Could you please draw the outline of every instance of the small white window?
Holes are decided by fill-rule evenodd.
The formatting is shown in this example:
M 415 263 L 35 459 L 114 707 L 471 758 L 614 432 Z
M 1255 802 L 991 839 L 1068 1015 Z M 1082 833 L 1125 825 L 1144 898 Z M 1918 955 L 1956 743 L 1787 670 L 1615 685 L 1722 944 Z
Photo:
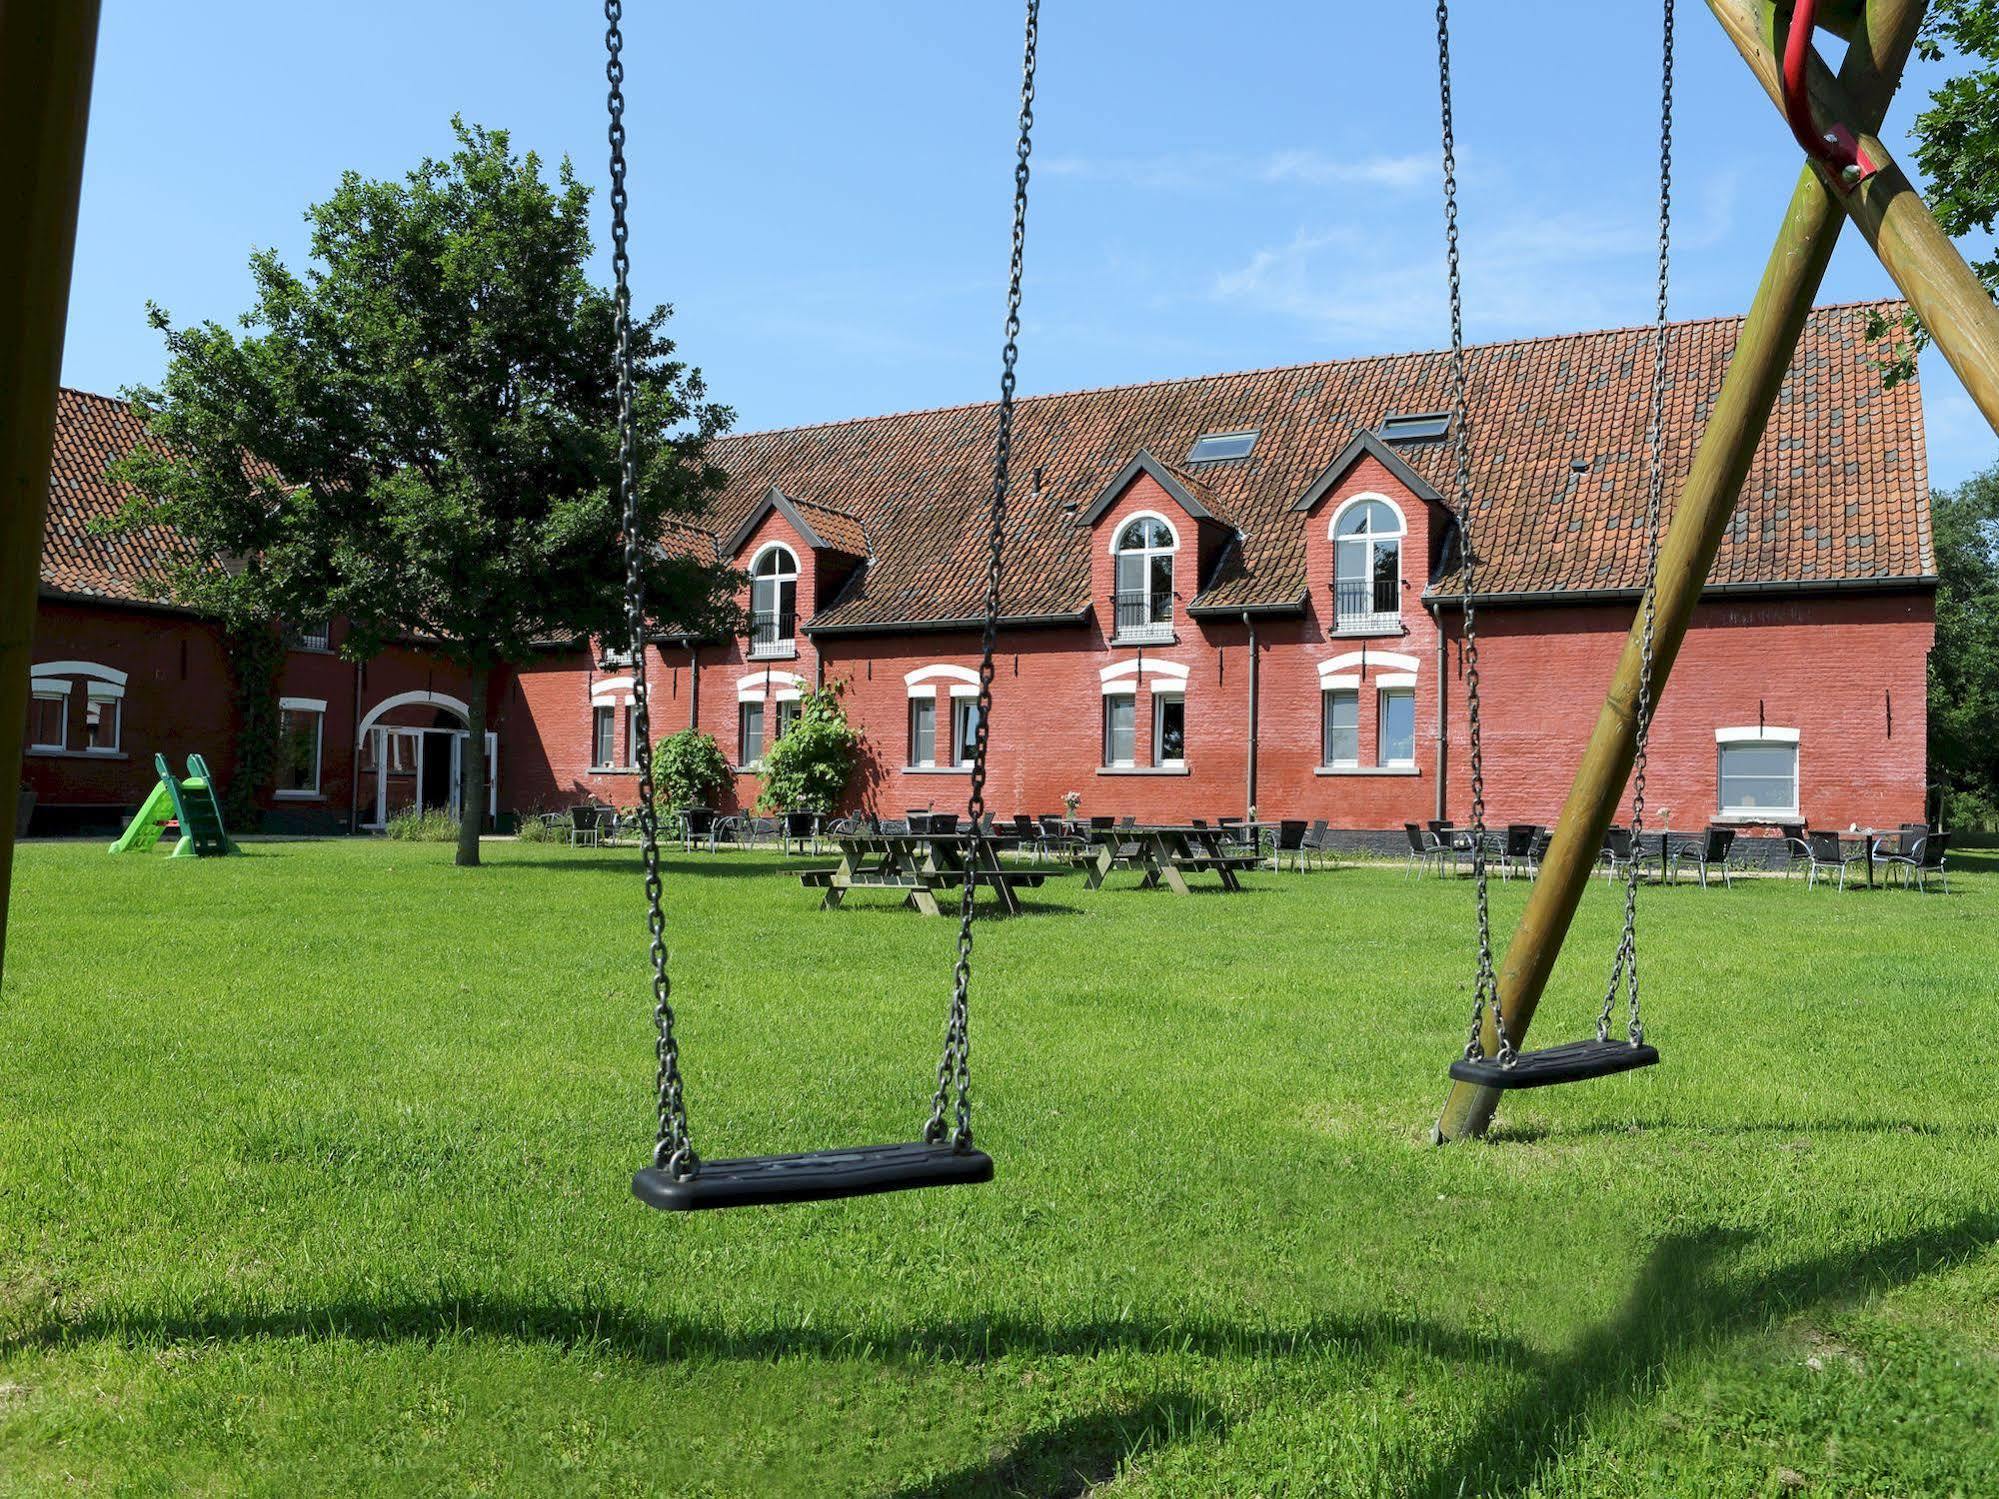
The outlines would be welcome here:
M 1183 767 L 1186 759 L 1185 733 L 1186 729 L 1185 698 L 1179 695 L 1155 692 L 1153 696 L 1153 734 L 1155 765 L 1161 767 Z
M 32 750 L 59 751 L 66 749 L 68 695 L 64 692 L 34 691 L 30 701 L 26 739 L 27 747 Z
M 116 753 L 120 748 L 122 701 L 121 696 L 101 694 L 93 687 L 87 695 L 85 719 L 85 748 L 87 752 L 105 754 Z
M 1799 747 L 1797 730 L 1718 730 L 1718 798 L 1722 817 L 1745 820 L 1797 817 L 1799 810 Z
M 1409 442 L 1431 441 L 1444 437 L 1449 431 L 1451 419 L 1450 412 L 1433 412 L 1429 413 L 1397 413 L 1384 418 L 1378 434 L 1390 444 Z
M 1386 688 L 1379 692 L 1378 752 L 1377 763 L 1383 766 L 1406 766 L 1415 764 L 1415 693 L 1410 688 Z
M 279 797 L 311 797 L 320 794 L 324 714 L 323 710 L 284 705 L 280 711 L 279 765 L 276 793 Z
M 800 702 L 795 699 L 782 699 L 776 703 L 775 737 L 781 739 L 798 721 L 801 711 Z
M 936 764 L 936 700 L 934 696 L 922 696 L 909 699 L 909 741 L 908 764 L 914 768 L 933 768 Z
M 750 769 L 760 766 L 763 746 L 764 708 L 760 701 L 739 701 L 738 750 L 737 763 L 740 768 Z
M 1122 768 L 1135 766 L 1136 699 L 1132 695 L 1118 694 L 1104 697 L 1104 763 L 1107 767 Z
M 608 704 L 600 704 L 592 708 L 593 733 L 592 763 L 594 767 L 605 768 L 616 765 L 616 707 Z
M 285 642 L 288 649 L 313 652 L 324 652 L 330 650 L 330 621 L 322 620 L 286 626 Z
M 1189 452 L 1187 462 L 1192 463 L 1206 463 L 1246 457 L 1252 452 L 1260 434 L 1255 429 L 1231 432 L 1205 434 L 1196 439 Z
M 639 760 L 636 751 L 638 717 L 635 706 L 627 707 L 624 722 L 623 748 L 624 752 L 622 763 L 627 766 L 636 766 Z
M 1332 767 L 1353 767 L 1359 764 L 1359 745 L 1358 690 L 1334 688 L 1323 692 L 1323 764 Z
M 952 699 L 954 764 L 961 768 L 969 768 L 973 763 L 979 719 L 979 706 L 977 698 L 960 697 Z

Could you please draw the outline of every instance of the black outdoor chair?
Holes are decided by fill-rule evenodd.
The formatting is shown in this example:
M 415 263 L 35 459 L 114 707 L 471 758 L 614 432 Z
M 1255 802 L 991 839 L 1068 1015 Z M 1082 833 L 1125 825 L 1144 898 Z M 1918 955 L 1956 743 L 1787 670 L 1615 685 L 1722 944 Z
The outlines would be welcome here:
M 904 816 L 906 828 L 910 834 L 923 834 L 930 832 L 930 822 L 932 814 L 927 810 L 919 809 L 906 809 Z
M 818 813 L 806 811 L 792 811 L 783 813 L 781 839 L 782 852 L 790 853 L 794 845 L 800 853 L 817 851 L 820 818 Z
M 1632 831 L 1628 828 L 1614 826 L 1607 829 L 1600 857 L 1606 863 L 1606 878 L 1610 879 L 1627 870 L 1640 855 Z
M 1013 836 L 1016 849 L 1029 855 L 1038 862 L 1043 853 L 1040 828 L 1028 814 L 1015 813 L 1012 818 Z
M 1538 826 L 1532 841 L 1527 859 L 1529 877 L 1537 879 L 1553 837 L 1553 829 L 1546 826 Z
M 1445 862 L 1449 855 L 1438 834 L 1414 822 L 1406 822 L 1405 829 L 1410 847 L 1409 863 L 1405 872 L 1405 878 L 1412 874 L 1420 878 L 1424 869 L 1434 862 L 1439 876 L 1444 872 Z
M 1533 870 L 1533 846 L 1539 827 L 1532 824 L 1508 824 L 1500 853 L 1500 865 L 1503 877 L 1510 879 L 1516 870 L 1531 875 Z
M 1732 888 L 1729 859 L 1737 834 L 1735 829 L 1710 825 L 1700 841 L 1680 844 L 1670 854 L 1673 875 L 1676 880 L 1679 865 L 1684 862 L 1693 864 L 1702 888 L 1708 888 L 1710 872 L 1719 873 L 1725 888 Z
M 1336 852 L 1326 819 L 1315 819 L 1304 837 L 1303 847 L 1306 854 L 1317 861 L 1321 868 L 1334 861 Z
M 925 826 L 918 828 L 913 817 L 911 832 L 925 832 L 938 835 L 955 834 L 958 830 L 960 814 L 953 812 L 931 812 L 924 817 Z
M 596 846 L 600 840 L 600 829 L 602 809 L 594 805 L 585 804 L 572 807 L 569 811 L 569 843 L 572 847 L 580 845 Z
M 1912 877 L 1920 893 L 1926 892 L 1926 878 L 1932 876 L 1937 878 L 1944 892 L 1949 894 L 1945 861 L 1951 836 L 1947 831 L 1919 836 L 1908 854 L 1898 853 L 1884 857 L 1881 862 L 1900 871 L 1905 887 Z
M 1115 827 L 1115 818 L 1111 815 L 1093 815 L 1088 820 L 1088 825 L 1092 831 L 1109 831 Z
M 1851 866 L 1870 856 L 1868 850 L 1853 855 L 1845 852 L 1838 831 L 1808 831 L 1802 839 L 1786 839 L 1787 843 L 1801 846 L 1806 863 L 1808 889 L 1813 888 L 1822 873 L 1830 882 L 1836 871 L 1840 889 L 1844 890 L 1848 872 Z
M 679 810 L 679 820 L 683 849 L 690 850 L 704 840 L 713 851 L 717 817 L 713 809 L 700 807 L 690 807 Z
M 1295 868 L 1300 872 L 1304 872 L 1307 866 L 1307 855 L 1305 841 L 1308 831 L 1308 823 L 1302 819 L 1281 819 L 1278 825 L 1277 836 L 1272 855 L 1272 870 L 1282 870 L 1287 853 L 1293 857 Z

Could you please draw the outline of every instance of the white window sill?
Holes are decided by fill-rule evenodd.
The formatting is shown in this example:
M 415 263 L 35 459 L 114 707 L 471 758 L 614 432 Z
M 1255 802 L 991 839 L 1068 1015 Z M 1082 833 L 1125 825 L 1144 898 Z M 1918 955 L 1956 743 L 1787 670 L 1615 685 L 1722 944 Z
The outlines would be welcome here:
M 1723 809 L 1714 816 L 1713 821 L 1719 824 L 1771 825 L 1804 822 L 1804 818 L 1798 810 L 1768 809 Z
M 287 789 L 277 789 L 272 794 L 274 800 L 281 801 L 306 802 L 325 801 L 325 796 L 321 791 L 315 790 Z
M 1140 630 L 1124 629 L 1116 633 L 1110 642 L 1112 646 L 1145 645 L 1169 645 L 1177 643 L 1177 635 L 1171 626 Z
M 733 766 L 733 773 L 739 775 L 754 775 L 761 774 L 763 767 L 761 762 Z
M 747 658 L 751 660 L 797 659 L 798 652 L 795 641 L 787 641 L 776 645 L 752 646 L 747 653 Z
M 919 765 L 902 767 L 905 774 L 928 775 L 969 775 L 971 769 L 969 765 L 953 766 Z
M 587 773 L 594 775 L 637 775 L 637 768 L 632 766 L 600 765 L 590 766 Z
M 1345 638 L 1395 636 L 1407 635 L 1408 631 L 1399 616 L 1381 615 L 1338 620 L 1330 633 L 1333 638 Z
M 1156 766 L 1099 766 L 1095 773 L 1101 776 L 1185 776 L 1190 774 L 1189 767 L 1184 763 Z
M 25 753 L 30 757 L 88 759 L 110 761 L 124 761 L 130 758 L 124 751 L 103 749 L 78 749 L 31 747 Z
M 1378 766 L 1320 766 L 1315 768 L 1314 775 L 1324 777 L 1413 777 L 1420 774 L 1420 768 L 1413 764 Z

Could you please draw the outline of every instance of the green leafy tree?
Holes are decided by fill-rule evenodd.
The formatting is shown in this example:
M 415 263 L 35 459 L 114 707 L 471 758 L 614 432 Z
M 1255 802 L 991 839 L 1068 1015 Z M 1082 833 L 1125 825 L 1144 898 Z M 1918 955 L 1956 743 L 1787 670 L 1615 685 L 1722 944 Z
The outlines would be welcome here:
M 469 669 L 471 744 L 483 743 L 489 675 L 550 635 L 624 637 L 622 526 L 617 490 L 614 300 L 587 277 L 589 192 L 563 160 L 551 184 L 536 154 L 515 155 L 506 133 L 453 121 L 457 149 L 393 182 L 346 174 L 332 197 L 307 209 L 312 265 L 300 276 L 268 249 L 251 256 L 254 300 L 237 333 L 213 322 L 177 329 L 158 306 L 150 311 L 171 355 L 161 386 L 132 391 L 157 442 L 113 467 L 137 495 L 121 523 L 165 522 L 190 539 L 199 556 L 228 564 L 172 566 L 167 581 L 182 601 L 232 620 L 345 616 L 347 654 L 362 660 L 396 639 L 418 639 Z M 703 459 L 705 444 L 731 421 L 664 334 L 668 308 L 633 317 L 638 488 L 644 534 L 658 537 L 665 516 L 696 510 L 725 477 Z M 725 570 L 649 547 L 647 593 L 658 627 L 712 629 L 725 615 L 734 580 Z M 484 756 L 466 756 L 462 804 L 486 805 Z M 477 864 L 480 818 L 463 818 L 457 862 Z
M 1953 54 L 1970 66 L 1932 91 L 1930 107 L 1914 119 L 1915 160 L 1928 186 L 1928 202 L 1942 230 L 1955 239 L 1978 232 L 1990 235 L 1999 219 L 1999 65 L 1999 0 L 1935 0 L 1924 22 L 1917 49 L 1920 56 L 1933 63 Z M 1885 383 L 1892 386 L 1913 376 L 1917 357 L 1930 339 L 1914 312 L 1904 312 L 1898 323 L 1903 337 L 1882 363 Z M 1989 292 L 1999 297 L 1999 254 L 1971 259 L 1972 267 Z M 1868 337 L 1879 340 L 1898 330 L 1897 323 L 1876 313 L 1869 318 Z
M 655 758 L 656 797 L 667 811 L 693 806 L 711 805 L 717 792 L 729 781 L 732 771 L 715 737 L 691 726 L 658 742 Z
M 847 718 L 843 702 L 844 684 L 837 681 L 805 694 L 800 700 L 798 718 L 764 754 L 758 808 L 771 812 L 802 811 L 829 813 L 837 809 L 859 755 L 860 735 Z
M 1950 821 L 1960 825 L 1991 825 L 1999 813 L 1999 465 L 1949 491 L 1936 491 L 1931 502 L 1939 578 L 1935 642 L 1930 661 L 1928 714 L 1931 779 L 1950 793 Z

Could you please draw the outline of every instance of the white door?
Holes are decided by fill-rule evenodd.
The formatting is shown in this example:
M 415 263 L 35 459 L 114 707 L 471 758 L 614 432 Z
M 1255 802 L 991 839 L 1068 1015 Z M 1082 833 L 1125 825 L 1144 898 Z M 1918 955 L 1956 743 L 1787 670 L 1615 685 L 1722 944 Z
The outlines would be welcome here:
M 456 731 L 451 736 L 450 807 L 452 817 L 462 816 L 462 772 L 465 745 L 469 738 L 469 731 Z M 489 731 L 484 736 L 486 752 L 486 770 L 487 816 L 490 821 L 497 818 L 497 734 Z

